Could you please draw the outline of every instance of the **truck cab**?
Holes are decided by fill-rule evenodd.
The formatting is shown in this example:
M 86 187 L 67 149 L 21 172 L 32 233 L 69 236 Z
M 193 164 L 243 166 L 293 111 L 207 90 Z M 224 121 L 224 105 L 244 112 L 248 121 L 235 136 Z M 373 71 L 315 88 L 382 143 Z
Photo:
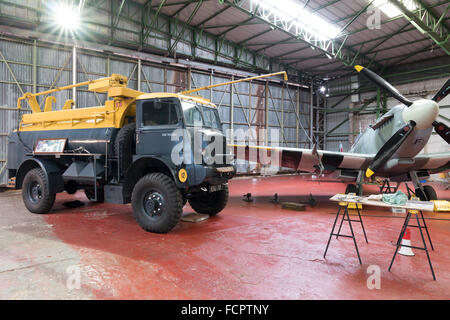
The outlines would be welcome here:
M 136 101 L 136 153 L 135 160 L 149 156 L 157 158 L 167 163 L 176 178 L 178 186 L 191 190 L 195 187 L 200 188 L 223 184 L 234 175 L 234 156 L 227 151 L 226 139 L 216 106 L 205 99 L 195 97 L 183 96 L 149 97 L 144 96 Z M 186 171 L 186 176 L 180 179 L 179 174 L 180 170 Z M 212 147 L 213 143 L 215 147 L 213 151 Z

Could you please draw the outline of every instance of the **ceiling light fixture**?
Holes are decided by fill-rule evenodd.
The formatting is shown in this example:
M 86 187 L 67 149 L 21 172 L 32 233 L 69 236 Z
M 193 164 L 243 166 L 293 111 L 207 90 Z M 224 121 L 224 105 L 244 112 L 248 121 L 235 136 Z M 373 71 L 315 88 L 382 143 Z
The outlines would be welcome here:
M 300 2 L 291 0 L 279 0 L 275 1 L 267 0 L 251 0 L 255 5 L 260 7 L 265 10 L 269 11 L 276 15 L 281 19 L 285 20 L 285 22 L 294 24 L 298 27 L 311 33 L 319 40 L 328 40 L 337 37 L 340 31 L 340 28 L 328 22 L 317 14 L 312 13 L 306 9 L 304 7 Z
M 373 3 L 374 6 L 379 9 L 390 18 L 396 17 L 402 14 L 402 12 L 394 5 L 387 0 L 375 0 Z M 408 10 L 412 11 L 418 8 L 414 1 L 410 0 L 404 0 L 403 3 Z

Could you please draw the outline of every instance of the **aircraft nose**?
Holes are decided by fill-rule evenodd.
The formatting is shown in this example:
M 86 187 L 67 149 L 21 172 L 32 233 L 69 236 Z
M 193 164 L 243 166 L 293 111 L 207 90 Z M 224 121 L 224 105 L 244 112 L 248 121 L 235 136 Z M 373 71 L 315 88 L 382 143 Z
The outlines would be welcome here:
M 416 100 L 411 106 L 404 109 L 403 112 L 403 119 L 407 124 L 410 121 L 415 121 L 417 129 L 424 129 L 432 127 L 432 124 L 436 119 L 439 113 L 439 109 L 438 105 L 435 101 L 431 100 Z

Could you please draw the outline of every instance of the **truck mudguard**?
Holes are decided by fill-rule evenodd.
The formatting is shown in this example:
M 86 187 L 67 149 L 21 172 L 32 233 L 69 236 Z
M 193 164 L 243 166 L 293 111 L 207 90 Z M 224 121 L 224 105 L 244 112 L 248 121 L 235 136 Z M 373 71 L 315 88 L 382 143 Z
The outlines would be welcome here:
M 55 194 L 64 191 L 64 184 L 62 175 L 62 171 L 58 165 L 51 161 L 46 159 L 28 158 L 21 163 L 17 172 L 16 185 L 16 189 L 21 189 L 23 180 L 28 171 L 34 168 L 40 167 L 44 172 L 47 176 L 49 181 L 49 194 Z

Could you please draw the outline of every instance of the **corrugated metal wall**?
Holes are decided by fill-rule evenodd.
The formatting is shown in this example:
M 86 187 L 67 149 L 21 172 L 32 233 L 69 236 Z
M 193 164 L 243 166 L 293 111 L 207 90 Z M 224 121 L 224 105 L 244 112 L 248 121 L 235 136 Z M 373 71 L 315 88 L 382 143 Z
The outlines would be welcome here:
M 126 1 L 108 0 L 106 1 L 84 1 L 83 8 L 83 31 L 78 34 L 82 39 L 105 44 L 113 42 L 118 46 L 129 48 L 142 48 L 148 52 L 167 52 L 171 49 L 171 54 L 180 55 L 194 56 L 207 61 L 224 63 L 230 66 L 257 68 L 261 70 L 271 70 L 280 71 L 287 68 L 275 60 L 271 61 L 260 53 L 256 53 L 243 47 L 239 47 L 224 38 L 218 42 L 215 36 L 203 29 L 195 29 L 180 22 L 177 17 L 170 17 L 161 13 L 156 14 L 157 9 L 153 8 L 149 13 L 147 9 L 153 6 L 151 2 L 147 2 L 148 6 L 134 1 Z M 29 26 L 38 24 L 42 26 L 42 30 L 49 30 L 53 28 L 51 19 L 48 15 L 51 11 L 53 1 L 19 0 L 21 1 L 1 1 L 0 8 L 0 15 L 2 19 L 11 25 Z M 236 48 L 240 50 L 238 62 L 236 62 Z M 297 74 L 298 70 L 290 69 L 290 74 Z M 120 17 L 116 16 L 120 10 Z
M 308 142 L 305 132 L 309 131 L 309 91 L 293 85 L 282 85 L 275 82 L 255 81 L 219 87 L 201 92 L 204 97 L 208 98 L 219 107 L 219 111 L 225 129 L 232 129 L 266 128 L 266 112 L 268 112 L 268 122 L 267 127 L 281 129 L 281 146 L 306 147 Z M 0 170 L 5 164 L 7 145 L 7 134 L 17 127 L 19 116 L 16 108 L 17 100 L 25 92 L 37 92 L 72 83 L 73 59 L 73 47 L 53 46 L 35 41 L 1 38 L 0 43 Z M 128 87 L 147 92 L 177 92 L 189 88 L 194 88 L 233 80 L 235 76 L 228 74 L 219 74 L 209 71 L 170 66 L 166 64 L 135 59 L 108 53 L 84 49 L 76 49 L 76 58 L 77 82 L 95 79 L 114 73 L 118 73 L 129 77 Z M 88 92 L 86 86 L 76 89 L 76 107 L 80 108 L 104 104 L 107 95 Z M 59 110 L 67 99 L 72 99 L 72 89 L 55 93 L 57 101 L 55 108 Z M 248 172 L 255 168 L 247 165 L 240 167 L 240 172 Z M 0 184 L 6 183 L 6 176 L 3 172 L 0 178 Z M 43 108 L 45 95 L 37 99 Z M 139 63 L 141 71 L 139 76 Z

